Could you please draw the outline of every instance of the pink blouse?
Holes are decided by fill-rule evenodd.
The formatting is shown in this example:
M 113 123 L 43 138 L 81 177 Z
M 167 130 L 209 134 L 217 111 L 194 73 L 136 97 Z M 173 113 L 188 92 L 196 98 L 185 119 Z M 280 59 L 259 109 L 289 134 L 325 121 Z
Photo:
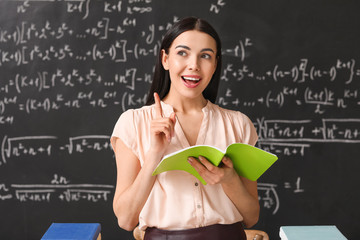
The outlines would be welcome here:
M 193 176 L 185 171 L 176 170 L 162 173 L 158 175 L 151 192 L 140 214 L 139 221 L 140 229 L 144 230 L 148 227 L 156 227 L 162 229 L 173 230 L 193 228 L 216 224 L 229 224 L 241 221 L 243 218 L 234 205 L 224 192 L 220 184 L 214 185 L 204 185 Z M 210 145 L 225 150 L 229 144 L 237 142 L 245 143 L 255 145 L 258 137 L 254 126 L 248 117 L 240 112 L 224 109 L 208 101 L 207 105 L 202 109 L 203 113 L 203 118 L 197 140 L 196 145 Z M 111 141 L 114 150 L 115 142 L 116 138 L 120 138 L 134 153 L 138 158 L 142 166 L 145 159 L 145 154 L 148 150 L 150 146 L 150 121 L 156 114 L 154 105 L 152 105 L 133 110 L 133 109 L 127 111 L 122 114 L 116 124 L 112 134 Z M 178 121 L 175 123 L 175 134 L 165 154 L 168 154 L 190 146 Z M 174 111 L 171 105 L 161 102 L 164 116 L 169 116 Z

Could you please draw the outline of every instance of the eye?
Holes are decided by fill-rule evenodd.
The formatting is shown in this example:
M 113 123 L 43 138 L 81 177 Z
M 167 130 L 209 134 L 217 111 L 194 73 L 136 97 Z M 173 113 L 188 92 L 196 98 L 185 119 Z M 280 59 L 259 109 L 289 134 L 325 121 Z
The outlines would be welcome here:
M 211 59 L 211 55 L 206 53 L 205 53 L 201 55 L 201 58 L 207 59 Z
M 180 56 L 186 56 L 187 55 L 186 51 L 181 50 L 176 53 Z

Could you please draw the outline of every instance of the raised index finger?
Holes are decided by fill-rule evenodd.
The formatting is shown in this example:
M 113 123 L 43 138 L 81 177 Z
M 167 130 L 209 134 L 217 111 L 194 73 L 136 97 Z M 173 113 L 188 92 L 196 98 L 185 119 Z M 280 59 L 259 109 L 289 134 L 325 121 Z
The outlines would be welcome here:
M 161 118 L 163 117 L 162 112 L 163 114 L 162 109 L 159 95 L 155 92 L 154 95 L 155 104 L 156 116 L 157 118 Z

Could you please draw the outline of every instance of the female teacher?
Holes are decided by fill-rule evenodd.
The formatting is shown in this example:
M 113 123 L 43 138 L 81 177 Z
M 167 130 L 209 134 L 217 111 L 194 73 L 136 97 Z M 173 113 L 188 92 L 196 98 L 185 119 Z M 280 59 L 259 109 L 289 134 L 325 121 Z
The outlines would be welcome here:
M 147 105 L 141 108 L 128 110 L 121 115 L 114 128 L 111 140 L 116 159 L 117 169 L 117 180 L 113 206 L 120 227 L 127 230 L 132 230 L 139 224 L 140 229 L 145 231 L 145 240 L 176 239 L 204 239 L 209 240 L 228 239 L 246 239 L 243 226 L 252 227 L 259 219 L 259 203 L 256 183 L 240 176 L 235 172 L 231 159 L 224 157 L 220 167 L 215 167 L 204 157 L 195 158 L 189 157 L 188 161 L 208 184 L 204 186 L 192 175 L 184 171 L 168 171 L 152 177 L 152 173 L 164 155 L 195 145 L 209 145 L 224 149 L 230 144 L 238 142 L 255 145 L 258 137 L 251 120 L 241 112 L 224 109 L 215 104 L 220 77 L 221 65 L 221 44 L 218 34 L 209 23 L 201 19 L 190 17 L 177 22 L 164 36 L 155 69 L 154 77 L 148 97 Z

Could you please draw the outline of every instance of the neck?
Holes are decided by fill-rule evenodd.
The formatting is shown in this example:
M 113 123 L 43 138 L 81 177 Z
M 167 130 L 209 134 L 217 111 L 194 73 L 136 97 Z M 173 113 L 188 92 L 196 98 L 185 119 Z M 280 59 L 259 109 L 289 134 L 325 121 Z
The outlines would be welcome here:
M 207 102 L 207 101 L 202 95 L 195 99 L 186 98 L 178 99 L 170 98 L 172 97 L 168 95 L 162 100 L 166 103 L 171 105 L 176 113 L 183 113 L 185 114 L 193 112 L 201 112 L 204 107 L 206 106 Z

